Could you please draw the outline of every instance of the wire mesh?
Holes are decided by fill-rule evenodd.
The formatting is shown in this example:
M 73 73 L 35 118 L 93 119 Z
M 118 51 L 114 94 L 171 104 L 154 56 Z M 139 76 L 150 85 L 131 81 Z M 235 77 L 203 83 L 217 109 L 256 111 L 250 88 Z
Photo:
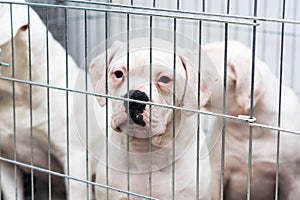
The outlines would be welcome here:
M 298 180 L 297 140 L 300 133 L 298 107 L 298 97 L 300 89 L 297 77 L 299 60 L 298 35 L 299 17 L 297 1 L 248 1 L 242 4 L 239 0 L 190 2 L 178 1 L 90 1 L 80 0 L 58 1 L 0 1 L 0 75 L 1 147 L 1 199 L 121 199 L 185 199 L 237 199 L 241 197 L 249 199 L 292 199 L 297 197 Z M 167 65 L 174 71 L 170 76 L 173 83 L 169 102 L 146 101 L 129 97 L 130 92 L 135 89 L 135 77 L 143 78 L 143 90 L 151 100 L 156 98 L 160 80 L 156 80 L 156 37 L 161 37 L 172 45 L 166 49 L 173 57 Z M 194 92 L 196 107 L 190 108 L 178 100 L 181 86 L 187 83 L 181 82 L 180 69 L 178 58 L 182 59 L 180 52 L 184 47 L 194 51 L 196 82 Z M 170 159 L 169 165 L 157 167 L 155 149 L 155 116 L 158 109 L 170 111 L 171 124 L 165 128 L 171 131 L 171 150 L 165 160 Z M 243 86 L 244 90 L 249 89 L 247 96 L 249 108 L 240 113 L 231 110 L 238 102 L 227 101 L 233 96 L 231 80 L 238 85 L 237 69 L 232 69 L 228 64 L 238 56 L 244 50 L 249 67 L 247 86 Z M 181 144 L 176 141 L 181 124 L 174 123 L 182 119 L 178 113 L 191 113 L 195 116 L 193 130 L 188 130 L 186 146 L 195 145 L 192 173 L 185 175 L 179 172 L 182 164 L 178 156 Z M 133 105 L 143 105 L 149 109 L 149 118 L 148 142 L 143 144 L 148 150 L 143 159 L 136 157 L 133 144 L 137 137 L 132 126 L 135 122 L 129 111 Z M 212 55 L 210 59 L 219 73 L 214 83 L 222 89 L 210 88 L 211 104 L 203 106 L 203 84 L 210 83 L 205 56 L 210 43 L 221 40 L 222 53 Z M 123 41 L 125 55 L 117 54 L 119 59 L 125 59 L 121 72 L 125 73 L 125 94 L 112 93 L 118 87 L 117 80 L 110 81 L 111 72 L 112 53 L 115 40 Z M 110 116 L 114 110 L 114 106 L 121 104 L 126 111 L 126 129 L 119 131 L 125 133 L 127 140 L 117 140 L 111 130 Z M 93 58 L 104 52 L 104 89 L 100 93 L 90 79 Z M 142 75 L 131 69 L 138 57 L 133 57 L 136 50 L 145 51 L 139 42 L 147 48 L 146 65 L 150 67 Z M 237 182 L 231 167 L 238 162 L 245 172 Z M 127 154 L 116 154 L 112 141 L 127 142 L 123 150 Z M 188 197 L 181 194 L 185 180 L 191 181 L 192 189 Z M 141 172 L 133 164 L 136 159 L 145 161 L 146 170 Z M 269 171 L 256 171 L 263 162 L 272 163 Z M 286 175 L 297 177 L 285 189 L 284 184 Z M 202 176 L 212 173 L 206 188 L 201 182 Z M 249 47 L 247 51 L 233 44 L 230 40 L 236 40 Z M 105 99 L 105 112 L 94 100 Z M 239 161 L 232 160 L 231 154 L 245 156 Z M 271 70 L 259 75 L 261 64 Z M 201 163 L 210 158 L 208 169 L 203 169 Z M 236 133 L 235 125 L 241 127 L 242 140 Z M 203 143 L 208 144 L 208 150 L 203 158 Z M 165 186 L 163 180 L 167 173 L 170 181 Z M 258 97 L 257 88 L 264 90 L 264 95 Z M 147 35 L 144 41 L 134 40 L 142 35 Z M 282 169 L 288 165 L 293 165 L 288 173 Z M 231 135 L 243 141 L 240 143 L 232 140 Z M 242 195 L 235 197 L 234 190 L 241 191 Z M 265 175 L 273 183 L 263 181 Z M 266 188 L 260 195 L 258 187 Z M 232 53 L 234 46 L 239 53 Z M 265 102 L 256 103 L 261 97 Z M 259 180 L 267 185 L 258 185 Z M 265 141 L 270 147 L 263 147 Z M 124 156 L 116 159 L 113 155 Z M 164 114 L 159 121 L 164 121 Z M 201 136 L 204 129 L 204 140 Z

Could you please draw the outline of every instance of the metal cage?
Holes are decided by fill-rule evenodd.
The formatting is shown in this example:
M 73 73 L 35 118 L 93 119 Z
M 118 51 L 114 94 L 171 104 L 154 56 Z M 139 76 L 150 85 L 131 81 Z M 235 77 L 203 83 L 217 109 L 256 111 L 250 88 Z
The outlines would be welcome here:
M 231 162 L 240 162 L 227 159 L 227 147 L 238 143 L 229 144 L 227 139 L 229 123 L 242 123 L 247 133 L 245 141 L 240 147 L 248 153 L 241 162 L 245 162 L 245 174 L 246 187 L 242 189 L 244 199 L 259 199 L 254 192 L 259 191 L 255 186 L 260 180 L 264 189 L 265 174 L 272 182 L 270 196 L 275 199 L 284 199 L 282 189 L 282 168 L 300 165 L 294 153 L 288 154 L 288 161 L 282 160 L 286 148 L 297 149 L 297 144 L 289 144 L 290 140 L 296 142 L 299 134 L 297 108 L 287 108 L 294 105 L 294 101 L 286 96 L 284 86 L 291 88 L 296 95 L 300 95 L 300 85 L 297 76 L 299 72 L 299 43 L 298 32 L 300 15 L 298 11 L 300 5 L 297 0 L 291 1 L 280 0 L 250 1 L 229 0 L 197 1 L 165 1 L 161 0 L 145 1 L 92 1 L 88 0 L 48 1 L 12 1 L 0 0 L 0 89 L 0 107 L 1 175 L 0 179 L 1 199 L 98 199 L 97 190 L 106 194 L 106 199 L 110 199 L 114 195 L 113 191 L 120 194 L 119 199 L 161 199 L 156 194 L 154 170 L 163 170 L 152 165 L 154 154 L 147 154 L 147 181 L 135 182 L 130 163 L 130 133 L 127 139 L 127 168 L 118 181 L 124 183 L 122 188 L 111 185 L 110 164 L 113 150 L 109 146 L 109 109 L 101 110 L 106 116 L 98 116 L 99 105 L 94 102 L 96 98 L 104 98 L 106 103 L 122 101 L 126 110 L 133 104 L 150 106 L 150 127 L 152 122 L 153 111 L 156 107 L 172 111 L 174 119 L 177 111 L 190 112 L 196 116 L 194 135 L 189 138 L 189 142 L 196 141 L 195 163 L 202 162 L 200 150 L 203 142 L 207 143 L 209 147 L 208 156 L 215 147 L 215 143 L 220 143 L 219 161 L 217 167 L 220 173 L 212 178 L 217 178 L 217 191 L 209 191 L 210 195 L 217 192 L 217 198 L 213 194 L 211 199 L 235 199 L 229 191 L 235 191 L 236 185 L 229 185 L 227 171 Z M 150 50 L 149 58 L 150 74 L 145 78 L 150 85 L 150 100 L 152 96 L 152 66 L 154 37 L 158 35 L 169 42 L 170 55 L 174 55 L 174 60 L 170 65 L 174 71 L 172 77 L 174 84 L 171 104 L 155 103 L 131 98 L 129 94 L 132 81 L 127 73 L 127 96 L 112 95 L 108 91 L 112 82 L 101 82 L 105 86 L 104 93 L 95 91 L 89 79 L 89 70 L 92 60 L 99 54 L 104 52 L 103 63 L 109 63 L 110 48 L 117 39 L 124 43 L 127 70 L 129 71 L 132 41 L 141 35 L 146 35 L 149 41 L 143 41 Z M 230 58 L 229 51 L 231 40 L 236 40 L 248 47 L 249 65 L 249 111 L 232 115 L 225 105 L 234 105 L 226 98 L 229 94 L 227 62 Z M 206 75 L 203 70 L 205 45 L 220 40 L 223 45 L 219 59 L 224 71 L 219 77 L 222 81 L 219 99 L 213 99 L 220 104 L 220 112 L 202 108 L 200 99 L 202 92 L 200 79 Z M 177 45 L 197 52 L 194 57 L 199 71 L 195 72 L 198 76 L 197 108 L 185 108 L 176 104 L 176 81 L 181 79 L 176 74 L 176 65 Z M 255 110 L 255 87 L 264 87 L 255 85 L 258 59 L 265 63 L 271 73 L 262 75 L 262 80 L 269 83 L 274 75 L 279 83 L 271 88 L 278 94 L 269 101 L 276 105 L 275 114 L 263 117 L 277 120 L 273 123 L 264 123 L 257 115 L 260 111 Z M 273 140 L 271 161 L 273 173 L 256 175 L 256 153 L 264 143 L 259 143 L 256 134 L 267 131 L 277 139 Z M 166 187 L 171 199 L 183 199 L 177 195 L 178 186 L 175 141 L 177 125 L 173 121 L 170 163 L 170 182 Z M 201 177 L 204 172 L 197 163 L 193 174 L 194 180 L 193 199 L 200 199 L 202 190 Z M 97 165 L 105 165 L 103 181 L 97 183 Z M 219 136 L 210 142 L 212 132 L 218 130 Z M 96 136 L 99 132 L 98 127 L 102 127 L 102 141 Z M 146 187 L 143 193 L 136 192 L 135 187 Z M 104 151 L 103 158 L 96 157 L 102 147 Z M 204 130 L 206 139 L 200 138 L 200 129 Z M 299 186 L 296 172 L 293 187 Z M 127 125 L 133 123 L 127 112 Z M 149 137 L 149 147 L 152 151 L 152 138 Z M 285 113 L 292 109 L 296 110 L 294 114 Z M 152 137 L 152 127 L 148 133 Z M 290 119 L 283 118 L 292 115 Z M 110 75 L 106 72 L 106 79 Z M 213 123 L 218 120 L 219 124 Z

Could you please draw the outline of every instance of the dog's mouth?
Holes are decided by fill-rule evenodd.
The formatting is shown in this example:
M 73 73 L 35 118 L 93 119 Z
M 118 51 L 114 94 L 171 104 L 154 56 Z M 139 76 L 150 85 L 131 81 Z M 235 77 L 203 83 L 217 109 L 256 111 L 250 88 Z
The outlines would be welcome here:
M 122 105 L 113 112 L 111 123 L 111 126 L 113 130 L 119 133 L 124 133 L 137 138 L 149 138 L 150 136 L 161 135 L 165 133 L 166 127 L 166 123 L 162 118 L 161 114 L 157 109 L 156 112 L 152 106 L 151 122 L 150 119 L 150 110 L 149 105 L 145 105 L 142 112 L 138 111 L 126 112 L 127 108 L 123 105 Z
M 152 136 L 157 136 L 161 135 L 165 133 L 167 124 L 169 120 L 170 110 L 156 106 L 151 106 L 146 102 L 155 102 L 150 100 L 148 96 L 145 92 L 138 90 L 131 90 L 122 97 L 132 99 L 129 101 L 118 101 L 114 103 L 112 115 L 111 126 L 113 130 L 119 133 L 124 133 L 128 135 L 133 136 L 137 138 L 148 138 Z

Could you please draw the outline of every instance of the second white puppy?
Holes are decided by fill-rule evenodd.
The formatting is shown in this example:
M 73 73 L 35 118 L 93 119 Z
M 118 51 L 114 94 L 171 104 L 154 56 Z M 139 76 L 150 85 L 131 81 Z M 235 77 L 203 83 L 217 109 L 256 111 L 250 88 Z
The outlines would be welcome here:
M 236 200 L 246 199 L 247 193 L 247 180 L 249 136 L 249 126 L 247 123 L 235 120 L 226 119 L 225 158 L 224 198 Z M 253 127 L 252 168 L 251 191 L 251 198 L 256 200 L 275 199 L 276 164 L 277 144 L 277 131 L 257 127 Z M 241 115 L 249 115 L 250 103 L 251 75 L 251 52 L 249 48 L 238 42 L 232 41 L 228 41 L 227 58 L 227 79 L 226 114 L 236 116 Z M 256 57 L 255 66 L 254 105 L 254 115 L 257 123 L 274 126 L 278 126 L 279 87 L 279 82 L 264 63 Z M 280 144 L 279 165 L 279 199 L 285 200 L 298 199 L 300 194 L 300 175 L 299 136 L 281 132 L 279 144 Z M 280 127 L 287 128 L 293 130 L 300 130 L 300 106 L 297 98 L 293 91 L 287 87 L 282 86 L 281 107 L 282 105 Z M 219 199 L 220 189 L 220 181 L 221 143 L 220 134 L 222 119 L 215 120 L 214 129 L 210 131 L 212 152 L 211 151 L 212 181 L 212 197 L 214 200 Z M 203 82 L 202 87 L 202 100 L 202 106 L 219 113 L 222 113 L 222 106 L 223 84 L 214 85 L 214 90 L 205 90 L 209 86 Z M 204 46 L 203 51 L 211 58 L 219 74 L 219 78 L 223 80 L 224 56 L 224 43 L 216 42 Z M 212 100 L 216 103 L 210 104 L 207 100 Z

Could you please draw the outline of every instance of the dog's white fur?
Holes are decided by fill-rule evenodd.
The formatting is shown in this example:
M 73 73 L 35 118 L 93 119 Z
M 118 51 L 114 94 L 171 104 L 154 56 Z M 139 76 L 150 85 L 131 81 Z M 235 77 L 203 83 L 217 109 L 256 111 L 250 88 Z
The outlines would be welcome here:
M 32 159 L 32 165 L 48 169 L 48 145 L 52 147 L 49 153 L 51 157 L 51 170 L 66 174 L 68 170 L 67 161 L 67 117 L 66 92 L 53 89 L 49 90 L 49 102 L 50 108 L 47 107 L 47 89 L 39 86 L 32 86 L 31 97 L 32 105 L 30 105 L 30 85 L 22 83 L 14 82 L 14 94 L 12 81 L 0 80 L 0 118 L 1 124 L 0 128 L 1 138 L 1 156 L 14 160 L 14 148 L 16 152 L 16 160 L 23 163 L 31 164 L 31 143 L 33 148 Z M 36 83 L 47 84 L 46 33 L 46 29 L 43 23 L 34 11 L 30 8 L 30 29 L 28 27 L 28 8 L 24 5 L 16 5 L 12 4 L 13 33 L 11 33 L 11 29 L 10 8 L 9 4 L 0 4 L 0 47 L 2 51 L 1 61 L 11 64 L 8 68 L 2 68 L 2 77 L 12 77 L 12 70 L 14 66 L 14 78 L 22 80 L 29 81 L 29 48 L 28 31 L 30 30 L 31 50 L 31 81 Z M 53 38 L 50 32 L 48 32 L 49 56 L 49 85 L 62 88 L 66 87 L 66 53 L 62 46 Z M 79 142 L 77 133 L 70 126 L 69 133 L 69 174 L 77 178 L 85 179 L 85 150 Z M 15 195 L 14 167 L 7 163 L 2 162 L 1 169 L 6 172 L 2 173 L 1 184 L 5 199 L 15 199 Z M 71 199 L 85 199 L 86 193 L 84 184 L 70 180 L 70 189 L 68 192 Z M 68 55 L 68 86 L 72 87 L 79 69 L 71 57 Z M 17 167 L 17 177 L 18 199 L 23 199 L 22 171 L 30 172 L 30 169 L 23 167 Z M 57 192 L 64 192 L 64 180 L 52 175 L 53 190 Z M 34 174 L 37 178 L 47 180 L 48 174 L 35 171 Z M 69 93 L 69 115 L 72 111 L 72 99 Z M 11 34 L 13 35 L 14 53 L 14 57 L 12 57 L 12 47 Z M 30 119 L 30 109 L 32 109 L 32 119 Z M 13 112 L 13 106 L 15 106 L 15 118 Z M 14 137 L 16 140 L 16 146 L 14 146 Z M 13 103 L 15 98 L 15 105 Z M 50 139 L 48 142 L 48 135 Z
M 249 137 L 249 124 L 240 121 L 227 119 L 225 126 L 225 162 L 224 199 L 246 199 L 247 193 L 247 173 Z M 270 129 L 260 128 L 254 126 L 252 129 L 253 138 L 252 155 L 251 199 L 259 200 L 262 199 L 274 199 L 275 193 L 275 178 L 276 162 L 277 132 Z M 227 80 L 226 113 L 230 115 L 236 116 L 240 114 L 249 116 L 250 104 L 251 76 L 251 52 L 249 48 L 238 42 L 234 41 L 229 41 L 227 51 Z M 256 58 L 255 63 L 254 98 L 254 115 L 257 123 L 266 125 L 277 126 L 278 118 L 279 81 L 262 61 Z M 300 194 L 299 141 L 296 135 L 281 132 L 280 137 L 279 172 L 279 199 L 298 199 Z M 214 64 L 221 80 L 218 85 L 214 86 L 215 90 L 205 90 L 208 86 L 207 83 L 202 83 L 202 102 L 202 106 L 219 113 L 222 113 L 223 78 L 224 58 L 224 43 L 217 42 L 204 45 L 203 52 L 210 57 Z M 220 189 L 220 184 L 221 140 L 220 133 L 222 125 L 222 119 L 218 119 L 214 121 L 213 129 L 208 133 L 211 138 L 209 148 L 213 148 L 210 154 L 212 171 L 212 199 L 219 199 Z M 300 130 L 300 106 L 297 98 L 293 91 L 284 85 L 282 87 L 282 96 L 281 127 L 293 130 Z M 211 99 L 215 102 L 213 104 L 209 103 Z M 212 72 L 210 76 L 215 76 Z
M 102 137 L 102 145 L 98 143 L 101 139 L 93 140 L 102 148 L 98 149 L 96 157 L 104 162 L 99 162 L 95 170 L 96 182 L 104 184 L 108 181 L 109 185 L 126 190 L 128 184 L 131 191 L 146 195 L 150 195 L 149 186 L 149 169 L 151 173 L 152 196 L 161 199 L 171 199 L 172 193 L 172 124 L 175 123 L 175 160 L 174 183 L 176 199 L 192 199 L 196 197 L 196 165 L 199 160 L 200 170 L 199 174 L 200 178 L 199 199 L 209 199 L 210 167 L 208 157 L 197 160 L 196 135 L 197 131 L 197 116 L 187 112 L 175 111 L 176 116 L 174 121 L 172 110 L 155 106 L 152 106 L 152 125 L 150 121 L 150 108 L 148 104 L 143 113 L 143 118 L 146 123 L 145 127 L 134 124 L 127 124 L 127 116 L 123 100 L 109 100 L 108 115 L 108 175 L 110 179 L 106 180 L 105 151 L 106 153 L 105 137 Z M 136 47 L 148 40 L 136 40 L 130 41 L 131 47 L 129 55 L 129 72 L 127 72 L 127 64 L 126 45 L 116 41 L 108 51 L 108 94 L 118 97 L 123 97 L 127 92 L 127 74 L 129 73 L 130 90 L 140 90 L 150 96 L 150 54 L 149 47 L 145 46 Z M 160 48 L 155 48 L 156 44 L 165 42 L 153 40 L 152 57 L 152 102 L 161 104 L 172 105 L 172 91 L 174 82 L 164 83 L 159 79 L 164 75 L 173 80 L 173 53 Z M 187 94 L 189 85 L 196 84 L 197 71 L 193 74 L 189 74 L 188 70 L 193 67 L 188 57 L 181 52 L 176 58 L 176 96 L 175 105 L 190 108 L 197 108 L 197 101 L 195 96 L 191 99 L 192 94 Z M 105 94 L 105 52 L 93 59 L 90 68 L 90 75 L 95 91 L 101 94 Z M 127 199 L 127 194 L 109 190 L 109 199 Z M 152 133 L 152 162 L 149 164 L 149 134 L 150 124 Z M 106 198 L 106 189 L 96 188 L 96 199 L 102 199 Z M 95 115 L 102 116 L 103 123 L 101 131 L 105 133 L 105 107 Z M 124 76 L 118 79 L 113 72 L 118 70 L 122 71 Z M 105 106 L 105 99 L 98 96 L 98 101 L 101 106 Z M 127 141 L 129 137 L 129 162 L 127 162 Z M 200 130 L 200 141 L 204 141 L 204 133 Z M 127 169 L 130 170 L 129 183 L 127 181 Z M 206 152 L 206 142 L 201 146 Z M 131 195 L 130 199 L 139 199 Z M 187 56 L 193 53 L 186 53 Z M 148 168 L 151 163 L 151 169 Z

